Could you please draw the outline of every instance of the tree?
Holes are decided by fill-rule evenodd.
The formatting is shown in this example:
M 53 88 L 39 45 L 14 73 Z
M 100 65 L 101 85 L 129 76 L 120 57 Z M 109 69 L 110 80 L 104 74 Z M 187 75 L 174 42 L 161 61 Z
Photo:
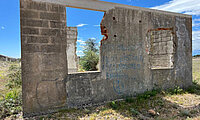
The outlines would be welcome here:
M 88 51 L 92 51 L 96 53 L 99 51 L 97 48 L 98 43 L 96 43 L 96 39 L 93 39 L 92 38 L 88 39 L 85 43 L 86 43 L 85 50 L 83 50 L 87 52 Z
M 92 38 L 88 39 L 85 43 L 86 43 L 85 48 L 83 51 L 84 55 L 80 58 L 80 64 L 83 69 L 87 71 L 96 71 L 97 69 L 97 67 L 96 67 L 99 61 L 99 51 L 97 47 L 98 43 L 96 43 L 96 39 L 90 39 Z

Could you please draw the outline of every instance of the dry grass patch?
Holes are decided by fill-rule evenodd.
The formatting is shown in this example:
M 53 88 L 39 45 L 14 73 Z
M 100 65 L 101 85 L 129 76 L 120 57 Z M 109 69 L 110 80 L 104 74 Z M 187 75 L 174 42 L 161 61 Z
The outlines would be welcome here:
M 165 96 L 164 99 L 169 101 L 170 102 L 174 103 L 184 108 L 194 107 L 199 105 L 200 103 L 200 96 L 195 94 L 185 93 L 186 94 L 173 95 Z

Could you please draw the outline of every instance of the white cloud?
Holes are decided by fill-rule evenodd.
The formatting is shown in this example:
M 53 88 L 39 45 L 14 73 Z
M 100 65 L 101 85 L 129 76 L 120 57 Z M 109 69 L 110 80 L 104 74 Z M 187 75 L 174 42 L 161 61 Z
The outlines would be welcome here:
M 195 10 L 197 11 L 189 11 L 185 12 L 185 14 L 194 15 L 198 15 L 199 17 L 200 13 L 200 10 Z
M 76 25 L 76 27 L 82 27 L 87 25 L 89 24 L 80 24 Z
M 76 41 L 82 45 L 85 45 L 86 44 L 85 41 L 84 41 L 80 39 Z
M 195 23 L 195 21 L 192 25 L 193 27 L 197 27 L 200 26 L 200 23 Z
M 97 38 L 91 37 L 93 38 L 89 38 L 92 39 L 97 40 L 95 39 Z
M 173 0 L 169 2 L 159 6 L 153 7 L 152 8 L 152 9 L 156 9 L 168 11 L 182 13 L 193 15 L 200 15 L 200 1 L 198 0 Z
M 193 19 L 192 24 L 193 27 L 197 27 L 200 26 L 200 19 Z
M 193 40 L 200 40 L 200 31 L 194 31 L 192 32 L 193 38 Z
M 194 22 L 199 21 L 200 23 L 200 19 L 195 19 L 192 21 L 196 21 Z
M 3 26 L 0 28 L 3 30 L 6 28 Z
M 193 50 L 199 50 L 200 48 L 200 31 L 193 31 L 192 34 L 193 45 L 192 43 Z

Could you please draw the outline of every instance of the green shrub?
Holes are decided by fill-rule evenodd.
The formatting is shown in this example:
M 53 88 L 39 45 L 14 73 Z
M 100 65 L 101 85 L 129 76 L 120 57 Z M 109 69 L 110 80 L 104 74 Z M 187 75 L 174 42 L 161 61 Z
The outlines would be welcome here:
M 193 85 L 187 88 L 186 91 L 190 93 L 200 95 L 200 85 L 196 84 L 193 84 Z
M 9 71 L 17 71 L 19 68 L 20 67 L 16 64 L 12 64 L 9 68 Z
M 9 92 L 5 93 L 0 101 L 0 119 L 2 119 L 8 116 L 15 114 L 17 114 L 22 111 L 22 91 L 21 86 L 22 82 L 21 77 L 21 67 L 16 64 L 14 64 L 9 67 L 8 82 L 6 85 L 9 89 Z
M 186 117 L 190 116 L 189 117 L 191 116 L 190 111 L 186 110 L 181 110 L 180 112 L 180 116 L 183 117 L 185 116 Z
M 118 108 L 118 104 L 114 101 L 111 101 L 113 102 L 109 102 L 111 103 L 109 104 L 112 109 L 117 109 Z
M 84 53 L 85 55 L 84 56 L 80 58 L 80 64 L 83 69 L 87 71 L 96 71 L 97 70 L 97 66 L 99 59 L 99 55 L 96 53 L 92 51 L 85 51 Z
M 22 99 L 21 90 L 17 89 L 14 89 L 12 90 L 6 94 L 4 99 L 0 101 L 0 119 L 2 119 L 10 115 L 15 114 L 16 114 L 22 111 Z
M 96 39 L 89 39 L 84 43 L 86 43 L 85 47 L 83 51 L 84 55 L 81 57 L 80 58 L 80 64 L 81 68 L 85 70 L 86 71 L 96 71 L 97 69 L 97 65 L 99 61 L 99 51 L 97 47 L 99 45 L 96 43 Z
M 168 91 L 171 95 L 178 94 L 183 94 L 184 92 L 185 91 L 178 86 L 177 86 L 173 89 L 169 89 L 169 91 Z
M 150 98 L 151 97 L 155 96 L 160 92 L 157 90 L 153 90 L 151 91 L 147 91 L 142 94 L 138 95 L 137 98 L 140 99 L 144 99 L 145 100 Z
M 130 97 L 126 97 L 125 101 L 128 103 L 133 103 L 134 101 L 134 99 Z
M 9 100 L 7 99 L 13 99 L 14 100 L 18 98 L 19 96 L 19 92 L 15 89 L 11 91 L 7 93 L 6 92 L 5 99 Z
M 134 115 L 137 116 L 135 115 L 139 115 L 139 112 L 133 108 L 130 108 L 130 112 Z
M 8 82 L 6 86 L 9 88 L 12 88 L 21 87 L 22 83 L 21 74 L 21 68 L 19 66 L 15 65 L 11 65 L 9 68 L 10 74 L 8 74 L 8 78 L 9 78 Z

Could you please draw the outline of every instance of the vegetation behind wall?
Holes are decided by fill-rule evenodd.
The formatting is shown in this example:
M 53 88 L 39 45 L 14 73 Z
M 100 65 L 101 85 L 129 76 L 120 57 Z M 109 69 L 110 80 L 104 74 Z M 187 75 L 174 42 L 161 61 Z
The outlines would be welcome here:
M 98 43 L 96 43 L 96 39 L 89 39 L 84 43 L 86 43 L 85 48 L 83 52 L 84 54 L 80 59 L 80 63 L 81 69 L 85 70 L 86 71 L 96 71 L 97 69 L 97 65 L 99 61 L 99 49 L 97 47 Z

